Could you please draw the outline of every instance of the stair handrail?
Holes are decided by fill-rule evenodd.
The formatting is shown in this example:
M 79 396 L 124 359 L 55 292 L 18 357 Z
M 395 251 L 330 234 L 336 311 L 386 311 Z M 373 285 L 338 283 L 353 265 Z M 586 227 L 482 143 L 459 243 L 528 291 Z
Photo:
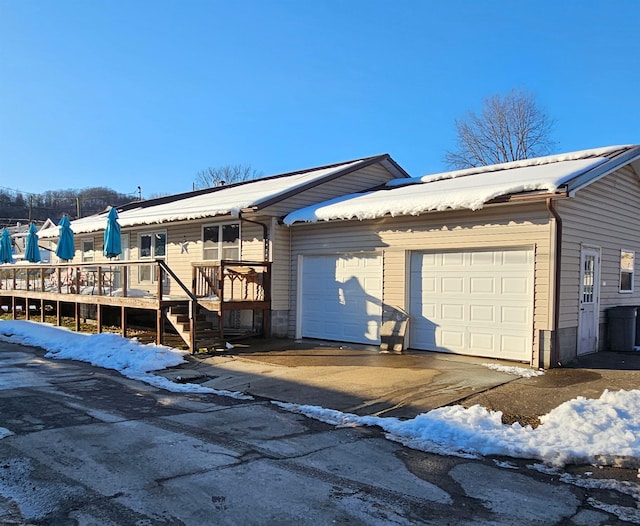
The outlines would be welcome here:
M 196 350 L 195 318 L 196 306 L 198 302 L 197 298 L 186 286 L 174 272 L 166 263 L 163 259 L 156 259 L 156 262 L 161 270 L 165 272 L 173 278 L 174 280 L 187 295 L 190 299 L 188 312 L 190 331 L 190 341 L 189 345 L 191 352 L 195 352 Z M 162 298 L 158 298 L 159 302 Z

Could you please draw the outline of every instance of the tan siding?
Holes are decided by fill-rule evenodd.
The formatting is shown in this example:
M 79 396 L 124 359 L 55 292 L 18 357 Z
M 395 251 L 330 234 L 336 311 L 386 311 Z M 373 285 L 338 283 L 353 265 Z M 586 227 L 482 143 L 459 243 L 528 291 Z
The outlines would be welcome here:
M 297 276 L 297 255 L 368 252 L 377 251 L 384 253 L 384 268 L 383 299 L 385 303 L 407 309 L 406 289 L 408 274 L 408 250 L 454 250 L 478 248 L 527 247 L 535 248 L 534 336 L 536 349 L 538 331 L 549 327 L 549 281 L 550 231 L 548 213 L 542 203 L 527 204 L 492 207 L 476 212 L 451 212 L 428 214 L 417 217 L 386 218 L 374 221 L 352 221 L 292 226 L 292 276 Z M 290 334 L 295 334 L 296 298 L 294 289 L 291 296 Z
M 384 167 L 374 164 L 318 186 L 284 200 L 264 210 L 267 214 L 281 217 L 294 210 L 340 196 L 369 189 L 384 183 L 394 178 Z
M 291 271 L 290 246 L 290 230 L 286 227 L 279 225 L 274 219 L 271 229 L 271 251 L 273 263 L 272 268 L 272 309 L 277 311 L 289 309 L 289 302 Z
M 263 261 L 265 253 L 264 246 L 264 239 L 263 228 L 259 225 L 246 222 L 241 222 L 241 236 L 242 240 L 241 253 L 241 259 L 249 261 Z
M 619 305 L 640 305 L 640 280 L 636 271 L 633 294 L 623 294 L 618 291 L 619 281 L 620 250 L 624 249 L 636 251 L 636 269 L 640 261 L 640 185 L 638 177 L 630 167 L 626 167 L 577 192 L 575 197 L 558 203 L 557 207 L 563 220 L 562 269 L 560 328 L 577 327 L 578 321 L 580 278 L 580 262 L 581 244 L 599 247 L 601 251 L 601 291 L 600 300 L 601 324 L 605 321 L 605 312 L 608 307 Z

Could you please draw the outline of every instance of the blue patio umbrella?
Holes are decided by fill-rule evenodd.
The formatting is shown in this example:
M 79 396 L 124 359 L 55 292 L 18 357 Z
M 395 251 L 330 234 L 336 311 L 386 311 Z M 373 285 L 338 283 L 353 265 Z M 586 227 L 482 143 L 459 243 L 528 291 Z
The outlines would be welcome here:
M 5 263 L 11 263 L 13 259 L 12 254 L 12 250 L 11 237 L 8 230 L 4 228 L 0 237 L 0 264 Z
M 41 257 L 40 252 L 38 245 L 38 240 L 37 229 L 34 223 L 31 223 L 29 230 L 29 233 L 27 237 L 26 244 L 25 257 L 27 261 L 34 263 L 41 261 Z
M 60 221 L 58 226 L 60 228 L 58 244 L 56 250 L 56 256 L 63 260 L 68 261 L 74 258 L 75 254 L 74 239 L 73 231 L 71 230 L 70 223 L 68 216 L 64 215 Z
M 109 212 L 107 220 L 107 224 L 104 233 L 104 245 L 103 252 L 104 256 L 111 259 L 120 255 L 122 251 L 121 247 L 120 226 L 118 222 L 117 223 L 118 216 L 116 208 L 112 207 Z

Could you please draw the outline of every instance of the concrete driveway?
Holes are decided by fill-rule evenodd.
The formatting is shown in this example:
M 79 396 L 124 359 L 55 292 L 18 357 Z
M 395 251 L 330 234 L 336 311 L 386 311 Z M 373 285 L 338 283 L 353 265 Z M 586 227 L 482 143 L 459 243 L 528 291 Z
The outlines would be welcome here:
M 256 339 L 217 356 L 193 356 L 189 363 L 160 373 L 170 378 L 199 383 L 212 388 L 246 392 L 256 396 L 286 402 L 315 405 L 361 415 L 392 416 L 409 418 L 438 407 L 461 401 L 471 396 L 515 380 L 516 376 L 495 371 L 481 365 L 492 360 L 428 352 L 408 352 L 404 354 L 381 354 L 377 347 L 327 344 L 315 341 L 271 340 Z

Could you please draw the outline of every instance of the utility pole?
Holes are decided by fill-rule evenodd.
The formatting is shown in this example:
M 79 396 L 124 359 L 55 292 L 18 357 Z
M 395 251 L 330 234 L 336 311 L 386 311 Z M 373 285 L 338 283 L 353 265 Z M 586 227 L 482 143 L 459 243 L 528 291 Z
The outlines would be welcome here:
M 78 196 L 76 197 L 77 213 L 77 218 L 80 218 L 81 216 L 81 200 L 80 196 Z
M 141 194 L 142 196 L 141 191 L 141 186 L 139 186 L 137 187 L 138 193 L 138 200 L 141 201 L 142 199 Z
M 32 217 L 33 203 L 33 194 L 30 194 L 29 197 L 29 225 L 32 221 Z

